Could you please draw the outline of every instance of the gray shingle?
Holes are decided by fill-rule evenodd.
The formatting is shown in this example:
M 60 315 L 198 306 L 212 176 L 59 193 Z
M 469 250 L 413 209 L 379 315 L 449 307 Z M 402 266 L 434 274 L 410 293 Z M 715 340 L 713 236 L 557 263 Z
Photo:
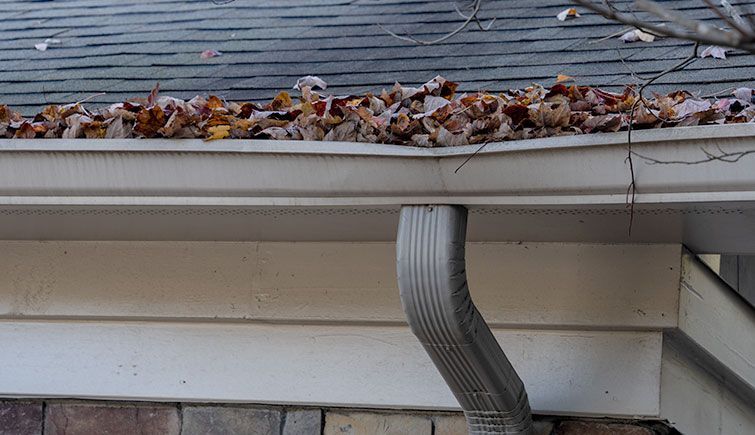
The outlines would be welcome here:
M 560 72 L 576 77 L 580 83 L 618 88 L 633 81 L 630 70 L 640 74 L 654 73 L 689 54 L 689 43 L 672 40 L 624 44 L 615 39 L 593 42 L 622 28 L 586 11 L 581 18 L 560 23 L 554 16 L 571 3 L 566 0 L 487 0 L 480 16 L 483 20 L 497 19 L 491 31 L 482 33 L 473 26 L 443 44 L 419 46 L 392 38 L 377 26 L 378 22 L 401 34 L 409 33 L 421 39 L 434 39 L 454 29 L 461 21 L 451 0 L 291 0 L 239 1 L 219 6 L 207 0 L 124 0 L 117 2 L 101 0 L 58 0 L 51 2 L 0 0 L 0 101 L 17 106 L 26 114 L 37 112 L 43 104 L 75 101 L 99 92 L 108 92 L 90 103 L 96 107 L 147 94 L 157 80 L 165 92 L 186 99 L 198 94 L 214 93 L 229 99 L 260 101 L 272 98 L 279 90 L 290 89 L 297 77 L 315 73 L 330 83 L 333 93 L 375 92 L 398 81 L 410 85 L 422 83 L 439 73 L 461 83 L 461 90 L 498 90 L 529 85 L 533 81 L 551 83 Z M 683 72 L 664 77 L 653 90 L 665 91 L 680 87 L 710 93 L 730 85 L 753 85 L 754 57 L 731 52 L 727 60 L 700 59 Z M 692 17 L 710 18 L 710 13 L 701 2 L 670 0 L 663 4 L 683 10 Z M 55 35 L 63 43 L 40 53 L 33 45 Z M 202 60 L 198 54 L 207 48 L 224 52 L 220 57 Z M 740 2 L 755 5 L 755 0 Z

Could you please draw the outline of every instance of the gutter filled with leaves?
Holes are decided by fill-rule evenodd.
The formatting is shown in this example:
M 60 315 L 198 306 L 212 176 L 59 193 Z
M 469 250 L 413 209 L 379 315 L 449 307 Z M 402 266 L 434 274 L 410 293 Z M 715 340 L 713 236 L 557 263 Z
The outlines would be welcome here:
M 441 147 L 600 132 L 614 132 L 629 129 L 641 129 L 714 124 L 755 122 L 755 89 L 737 88 L 729 97 L 711 99 L 701 98 L 684 91 L 641 99 L 633 87 L 627 87 L 623 93 L 615 93 L 587 86 L 559 83 L 549 88 L 538 85 L 497 94 L 480 92 L 459 94 L 455 92 L 458 85 L 439 76 L 417 88 L 397 85 L 379 95 L 326 96 L 312 90 L 312 86 L 327 87 L 323 81 L 311 76 L 301 79 L 296 87 L 301 93 L 296 102 L 287 92 L 281 92 L 268 104 L 226 102 L 215 96 L 206 98 L 199 96 L 187 101 L 159 94 L 159 86 L 146 98 L 137 98 L 95 111 L 88 110 L 81 103 L 48 106 L 32 119 L 26 119 L 6 106 L 0 104 L 0 138 L 152 138 L 259 139 L 368 142 L 428 147 Z

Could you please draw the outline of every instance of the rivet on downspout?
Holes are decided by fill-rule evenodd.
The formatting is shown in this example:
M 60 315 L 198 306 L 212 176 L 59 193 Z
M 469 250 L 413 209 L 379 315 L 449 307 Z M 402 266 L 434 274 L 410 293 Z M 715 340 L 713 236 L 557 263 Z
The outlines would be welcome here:
M 470 434 L 533 434 L 532 417 L 524 385 L 472 301 L 467 283 L 465 265 L 465 250 L 467 211 L 465 207 L 444 205 L 427 206 L 404 206 L 401 211 L 397 240 L 397 271 L 402 303 L 411 329 L 420 341 L 463 409 Z

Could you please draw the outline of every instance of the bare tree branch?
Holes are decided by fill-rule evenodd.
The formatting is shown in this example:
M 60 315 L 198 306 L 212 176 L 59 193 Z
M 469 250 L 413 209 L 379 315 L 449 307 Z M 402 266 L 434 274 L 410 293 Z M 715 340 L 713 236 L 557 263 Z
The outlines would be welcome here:
M 649 22 L 638 18 L 633 14 L 620 11 L 608 0 L 604 0 L 599 3 L 592 0 L 573 0 L 573 2 L 610 20 L 652 32 L 658 35 L 713 45 L 745 50 L 751 53 L 755 53 L 755 32 L 733 5 L 725 0 L 721 3 L 732 18 L 725 16 L 711 1 L 705 1 L 706 5 L 728 25 L 733 29 L 726 30 L 713 26 L 701 21 L 688 18 L 682 13 L 665 8 L 655 1 L 647 0 L 637 0 L 633 3 L 637 8 L 657 17 L 672 25 L 662 25 Z

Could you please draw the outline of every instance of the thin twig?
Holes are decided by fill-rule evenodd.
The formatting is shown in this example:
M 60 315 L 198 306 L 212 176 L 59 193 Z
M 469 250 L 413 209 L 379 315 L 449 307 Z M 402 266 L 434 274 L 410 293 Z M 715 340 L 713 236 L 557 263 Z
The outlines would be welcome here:
M 490 30 L 490 29 L 496 20 L 495 16 L 486 26 L 483 26 L 481 22 L 477 16 L 472 16 L 468 16 L 461 12 L 461 11 L 458 7 L 458 5 L 454 5 L 454 7 L 456 11 L 461 17 L 465 19 L 470 19 L 468 18 L 473 17 L 475 22 L 480 30 L 482 31 L 486 31 Z
M 676 64 L 664 70 L 647 80 L 638 90 L 638 97 L 631 107 L 630 118 L 628 128 L 628 142 L 631 146 L 631 136 L 634 119 L 634 114 L 637 106 L 641 103 L 649 110 L 649 106 L 643 95 L 643 91 L 651 84 L 662 77 L 668 74 L 682 69 L 694 62 L 698 59 L 699 42 L 695 42 L 692 51 L 689 56 Z
M 627 189 L 627 205 L 630 212 L 628 232 L 631 237 L 634 217 L 634 208 L 636 196 L 636 182 L 634 168 L 632 145 L 632 133 L 634 121 L 634 114 L 639 104 L 643 105 L 649 113 L 653 113 L 643 95 L 644 90 L 655 81 L 664 76 L 672 72 L 680 70 L 697 60 L 698 54 L 699 43 L 696 42 L 693 47 L 692 52 L 687 58 L 651 77 L 638 89 L 637 98 L 633 103 L 631 107 L 627 135 L 627 156 L 625 161 L 629 163 L 630 179 L 630 183 Z M 662 120 L 656 116 L 657 119 Z
M 717 97 L 721 95 L 727 95 L 731 94 L 735 89 L 736 91 L 736 87 L 729 87 L 722 90 L 712 93 L 704 95 L 701 95 L 700 98 L 706 98 L 704 99 L 710 98 Z
M 464 166 L 484 148 L 489 142 L 484 142 L 476 151 L 469 156 L 458 166 L 454 172 L 454 173 L 458 173 L 459 170 Z
M 622 35 L 632 30 L 632 28 L 626 28 L 619 31 L 598 39 L 589 41 L 588 43 L 591 44 L 602 42 Z
M 702 159 L 689 161 L 679 160 L 662 160 L 650 157 L 636 152 L 632 152 L 633 155 L 638 157 L 643 160 L 648 164 L 653 165 L 671 165 L 675 164 L 694 165 L 718 161 L 729 163 L 736 163 L 744 157 L 748 155 L 755 154 L 755 150 L 751 150 L 734 152 L 724 152 L 719 149 L 719 154 L 715 154 L 701 147 L 701 151 L 705 154 L 706 158 Z
M 85 98 L 82 100 L 76 102 L 75 104 L 81 104 L 91 100 L 97 97 L 102 96 L 108 94 L 105 92 L 101 92 L 89 96 Z
M 477 16 L 480 10 L 482 4 L 482 0 L 475 0 L 472 5 L 472 10 L 469 16 L 465 16 L 459 10 L 459 14 L 466 18 L 466 20 L 454 30 L 437 39 L 428 41 L 426 40 L 420 40 L 411 36 L 405 35 L 400 35 L 387 29 L 381 24 L 376 25 L 385 32 L 397 39 L 421 45 L 433 45 L 447 40 L 458 34 L 469 26 L 469 24 L 476 21 L 482 31 L 489 30 L 490 26 L 492 26 L 492 22 L 484 29 Z
M 726 23 L 731 27 L 737 31 L 742 34 L 747 34 L 751 32 L 751 29 L 743 27 L 746 25 L 740 16 L 741 23 L 736 19 L 729 15 L 724 14 L 711 0 L 702 0 L 708 7 L 714 13 Z M 732 8 L 732 13 L 736 13 Z
M 634 214 L 634 208 L 636 197 L 636 187 L 634 167 L 632 156 L 631 143 L 628 146 L 628 153 L 625 162 L 628 161 L 629 165 L 630 177 L 630 183 L 627 189 L 625 201 L 629 210 L 629 214 L 628 235 L 631 236 L 633 226 Z

